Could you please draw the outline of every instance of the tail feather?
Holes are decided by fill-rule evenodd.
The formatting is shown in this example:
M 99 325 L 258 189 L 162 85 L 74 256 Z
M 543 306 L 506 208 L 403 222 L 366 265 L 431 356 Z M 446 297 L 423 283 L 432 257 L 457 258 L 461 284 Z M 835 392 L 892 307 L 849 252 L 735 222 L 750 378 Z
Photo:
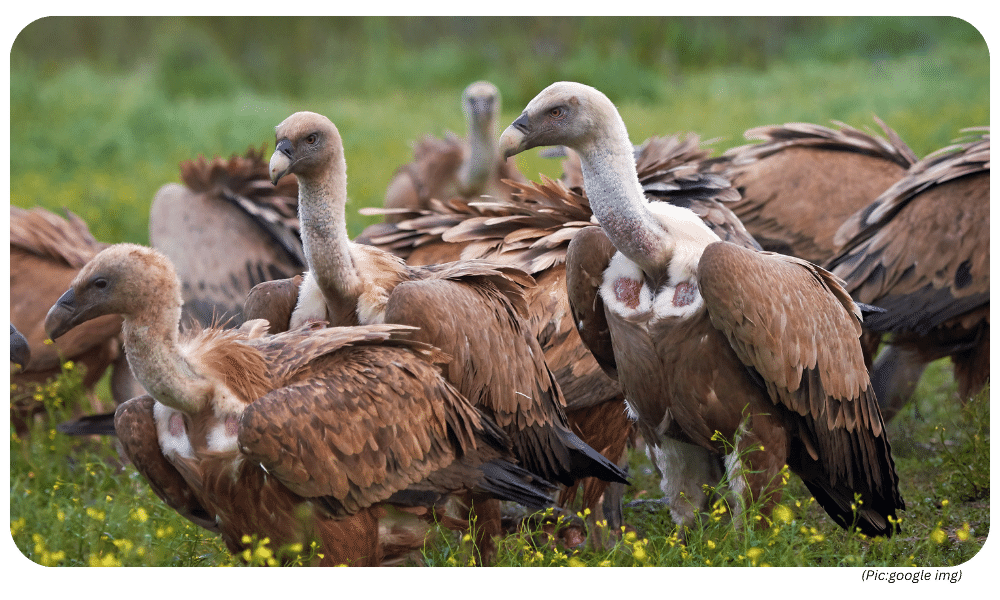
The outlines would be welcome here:
M 68 435 L 116 435 L 114 422 L 115 412 L 92 415 L 86 415 L 74 420 L 61 423 L 57 425 L 57 430 L 61 433 Z
M 553 505 L 552 494 L 556 488 L 553 484 L 506 460 L 496 459 L 480 465 L 480 469 L 484 474 L 484 478 L 479 482 L 477 491 L 484 492 L 498 499 L 516 502 L 530 508 L 538 509 Z

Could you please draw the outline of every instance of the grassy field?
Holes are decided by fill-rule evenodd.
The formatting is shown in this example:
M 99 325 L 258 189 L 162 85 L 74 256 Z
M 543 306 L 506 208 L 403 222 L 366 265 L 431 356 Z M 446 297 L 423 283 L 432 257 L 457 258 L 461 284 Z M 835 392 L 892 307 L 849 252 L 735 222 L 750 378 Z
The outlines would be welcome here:
M 409 160 L 411 142 L 426 133 L 463 132 L 458 96 L 465 85 L 479 77 L 494 80 L 504 95 L 503 124 L 513 120 L 530 97 L 553 80 L 574 79 L 600 87 L 617 102 L 634 141 L 675 132 L 696 132 L 719 152 L 743 143 L 742 132 L 753 126 L 794 121 L 828 124 L 834 119 L 865 129 L 878 114 L 921 156 L 947 144 L 964 128 L 989 123 L 989 56 L 977 30 L 957 19 L 599 19 L 198 19 L 46 18 L 26 26 L 11 47 L 10 203 L 19 206 L 68 207 L 86 220 L 100 241 L 148 242 L 148 205 L 159 186 L 178 179 L 178 162 L 198 156 L 241 154 L 248 146 L 273 146 L 273 127 L 294 110 L 313 110 L 330 116 L 343 134 L 349 170 L 349 210 L 379 205 L 393 169 Z M 773 527 L 735 535 L 721 512 L 678 545 L 667 516 L 629 508 L 625 519 L 638 530 L 609 553 L 575 552 L 513 537 L 500 556 L 499 565 L 714 566 L 718 565 L 946 567 L 963 563 L 979 551 L 989 532 L 989 394 L 959 411 L 948 364 L 937 363 L 923 380 L 914 404 L 889 426 L 906 504 L 901 537 L 872 541 L 842 532 L 815 506 L 795 476 L 787 483 L 784 519 Z M 121 465 L 112 441 L 70 440 L 54 433 L 51 425 L 79 398 L 71 376 L 38 393 L 48 399 L 54 414 L 26 439 L 10 438 L 10 530 L 18 551 L 35 563 L 46 565 L 239 565 L 217 539 L 181 519 L 158 500 L 131 467 Z M 427 565 L 463 564 L 462 541 L 444 534 L 424 553 Z M 645 457 L 634 454 L 629 498 L 660 496 Z M 517 162 L 524 174 L 559 176 L 559 163 L 527 152 Z M 350 231 L 356 235 L 371 219 L 351 214 Z M 262 547 L 250 562 L 267 563 L 268 549 Z M 106 385 L 97 394 L 107 403 Z

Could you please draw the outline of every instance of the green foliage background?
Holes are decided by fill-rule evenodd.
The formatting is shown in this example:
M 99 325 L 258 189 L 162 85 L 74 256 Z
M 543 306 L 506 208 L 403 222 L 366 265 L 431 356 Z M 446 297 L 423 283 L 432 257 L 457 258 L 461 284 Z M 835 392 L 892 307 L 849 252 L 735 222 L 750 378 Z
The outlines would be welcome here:
M 753 126 L 793 121 L 843 121 L 857 127 L 873 126 L 872 115 L 885 119 L 921 156 L 950 142 L 962 128 L 988 123 L 989 62 L 986 44 L 975 27 L 957 18 L 901 17 L 620 18 L 598 17 L 530 18 L 385 17 L 261 18 L 210 17 L 46 17 L 26 25 L 11 46 L 11 203 L 20 206 L 68 207 L 85 218 L 100 241 L 148 242 L 148 206 L 158 186 L 178 179 L 178 163 L 201 154 L 226 156 L 273 141 L 273 127 L 293 111 L 311 110 L 328 115 L 342 131 L 348 160 L 351 208 L 381 204 L 386 183 L 396 167 L 410 160 L 410 143 L 424 134 L 464 130 L 458 95 L 472 80 L 489 79 L 500 87 L 504 100 L 503 123 L 512 121 L 526 102 L 552 80 L 576 80 L 596 86 L 618 103 L 635 142 L 655 134 L 693 131 L 716 142 L 717 151 L 742 143 L 742 132 Z M 517 158 L 524 173 L 559 175 L 558 162 L 531 155 Z M 354 214 L 351 226 L 355 235 L 370 221 Z

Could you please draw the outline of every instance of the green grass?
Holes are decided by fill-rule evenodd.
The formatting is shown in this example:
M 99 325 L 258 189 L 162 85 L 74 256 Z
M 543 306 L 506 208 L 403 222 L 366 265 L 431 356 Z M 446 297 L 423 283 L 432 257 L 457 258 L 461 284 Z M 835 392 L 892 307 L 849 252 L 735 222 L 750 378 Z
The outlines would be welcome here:
M 686 534 L 686 545 L 664 509 L 626 508 L 624 517 L 630 531 L 609 550 L 567 548 L 536 524 L 501 541 L 496 566 L 760 566 L 951 567 L 969 561 L 982 547 L 989 533 L 989 389 L 959 410 L 948 362 L 940 361 L 930 366 L 913 403 L 888 426 L 906 509 L 901 515 L 902 534 L 891 538 L 870 538 L 842 530 L 829 519 L 794 475 L 789 477 L 772 525 L 760 527 L 756 506 L 744 512 L 741 532 L 733 530 L 730 508 L 720 503 Z M 218 537 L 190 523 L 162 503 L 132 466 L 122 462 L 113 439 L 73 439 L 57 433 L 53 425 L 68 416 L 80 400 L 79 376 L 71 372 L 36 392 L 50 410 L 25 439 L 10 435 L 11 536 L 20 552 L 32 561 L 49 566 L 240 566 L 245 561 L 229 554 Z M 472 555 L 468 538 L 440 529 L 423 552 L 422 564 L 433 566 L 466 566 Z M 658 482 L 645 455 L 633 450 L 630 462 L 631 484 L 625 500 L 660 497 Z M 268 564 L 275 550 L 259 543 L 246 556 L 250 564 Z M 552 516 L 555 529 L 579 523 L 579 515 Z

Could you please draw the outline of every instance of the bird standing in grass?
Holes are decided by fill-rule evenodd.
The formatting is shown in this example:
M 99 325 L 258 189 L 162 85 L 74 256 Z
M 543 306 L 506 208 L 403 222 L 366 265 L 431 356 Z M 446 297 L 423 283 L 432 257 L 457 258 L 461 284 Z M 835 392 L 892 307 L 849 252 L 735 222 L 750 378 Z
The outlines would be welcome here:
M 614 104 L 598 90 L 578 83 L 558 82 L 541 91 L 501 136 L 500 146 L 507 157 L 536 146 L 564 145 L 579 153 L 587 196 L 601 227 L 581 230 L 570 243 L 566 259 L 568 293 L 580 335 L 606 371 L 616 374 L 641 433 L 654 448 L 662 488 L 676 523 L 689 527 L 710 502 L 704 490 L 726 480 L 736 516 L 749 502 L 761 501 L 765 517 L 780 499 L 780 472 L 786 462 L 838 524 L 875 536 L 894 533 L 896 511 L 904 508 L 888 440 L 861 353 L 861 312 L 831 273 L 800 259 L 745 248 L 723 241 L 689 209 L 648 201 L 639 181 L 627 130 Z

